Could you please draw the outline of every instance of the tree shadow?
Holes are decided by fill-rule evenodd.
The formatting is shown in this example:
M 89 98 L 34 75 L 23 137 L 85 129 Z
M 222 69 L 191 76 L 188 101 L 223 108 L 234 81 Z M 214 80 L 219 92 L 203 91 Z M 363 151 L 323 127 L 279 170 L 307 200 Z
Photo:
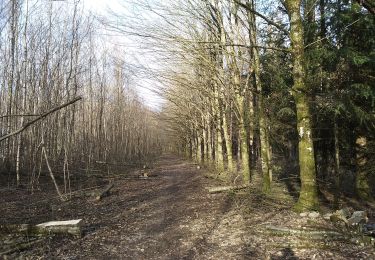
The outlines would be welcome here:
M 285 184 L 287 190 L 289 194 L 290 195 L 296 200 L 298 199 L 300 187 L 300 180 L 298 174 L 298 168 L 299 168 L 298 164 L 292 163 L 290 165 L 286 165 L 282 168 L 285 168 L 279 176 L 279 181 Z
M 286 259 L 291 260 L 295 260 L 299 259 L 295 254 L 293 250 L 292 249 L 288 247 L 289 248 L 285 248 L 280 251 L 281 255 L 273 256 L 270 258 L 273 260 L 284 260 Z

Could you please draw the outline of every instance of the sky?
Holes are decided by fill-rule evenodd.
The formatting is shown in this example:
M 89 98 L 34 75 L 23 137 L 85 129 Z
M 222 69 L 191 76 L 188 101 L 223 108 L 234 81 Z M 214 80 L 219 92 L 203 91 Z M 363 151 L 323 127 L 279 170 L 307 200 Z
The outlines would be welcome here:
M 109 7 L 112 8 L 117 7 L 122 5 L 119 4 L 123 1 L 119 0 L 84 0 L 84 5 L 89 9 L 93 11 L 97 12 L 101 14 L 104 14 L 106 9 Z
M 125 49 L 125 62 L 131 67 L 137 67 L 141 65 L 148 64 L 152 60 L 152 56 L 146 56 L 140 45 L 139 39 L 135 39 L 125 35 L 108 36 L 108 34 L 113 34 L 113 32 L 105 32 L 105 28 L 104 30 L 103 37 L 108 37 L 110 42 L 115 45 L 115 49 L 117 44 L 122 46 L 120 47 Z M 123 15 L 125 14 L 134 7 L 125 0 L 83 0 L 84 8 L 100 16 L 112 20 L 113 16 L 110 14 L 109 9 Z M 163 99 L 151 90 L 160 84 L 148 78 L 144 78 L 145 74 L 141 72 L 138 76 L 136 72 L 132 79 L 132 83 L 135 87 L 139 95 L 146 105 L 154 110 L 160 110 L 163 100 Z

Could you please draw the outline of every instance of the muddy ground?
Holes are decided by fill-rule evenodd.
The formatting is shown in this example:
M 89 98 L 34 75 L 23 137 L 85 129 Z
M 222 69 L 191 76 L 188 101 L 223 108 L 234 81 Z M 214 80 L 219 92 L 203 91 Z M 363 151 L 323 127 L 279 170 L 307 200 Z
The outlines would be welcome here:
M 0 206 L 2 210 L 0 224 L 19 223 L 39 223 L 52 220 L 84 219 L 84 235 L 80 239 L 69 237 L 48 237 L 28 248 L 7 254 L 2 258 L 19 259 L 375 259 L 375 252 L 372 246 L 342 239 L 300 237 L 273 234 L 267 231 L 267 227 L 274 226 L 291 228 L 341 231 L 336 227 L 321 217 L 312 219 L 302 217 L 291 210 L 294 200 L 282 186 L 277 187 L 278 192 L 266 197 L 259 195 L 258 185 L 237 193 L 230 193 L 209 194 L 205 188 L 220 185 L 219 181 L 207 177 L 204 170 L 199 170 L 195 164 L 175 157 L 168 156 L 160 159 L 152 171 L 153 176 L 143 180 L 118 177 L 113 180 L 115 185 L 110 196 L 98 201 L 82 194 L 65 203 L 59 202 L 54 193 L 36 192 L 32 195 L 25 189 L 1 189 L 0 194 Z M 106 186 L 107 179 L 95 180 L 91 185 Z M 15 238 L 8 235 L 1 237 L 2 246 Z

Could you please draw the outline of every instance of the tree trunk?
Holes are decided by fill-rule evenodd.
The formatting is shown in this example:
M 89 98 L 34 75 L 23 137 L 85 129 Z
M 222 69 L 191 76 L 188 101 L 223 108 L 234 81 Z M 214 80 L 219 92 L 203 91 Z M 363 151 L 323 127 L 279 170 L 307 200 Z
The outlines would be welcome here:
M 233 172 L 234 166 L 232 151 L 232 141 L 231 134 L 229 130 L 229 126 L 228 121 L 226 115 L 226 113 L 223 113 L 223 128 L 225 143 L 226 147 L 227 161 L 227 168 L 228 172 Z
M 341 183 L 340 168 L 340 156 L 339 137 L 339 129 L 337 124 L 337 120 L 335 117 L 334 122 L 334 144 L 335 156 L 334 165 L 335 163 L 334 172 L 335 191 L 334 196 L 334 203 L 335 207 L 339 207 L 341 193 L 340 190 Z
M 239 94 L 237 96 L 237 101 L 239 109 L 239 146 L 241 154 L 241 168 L 243 179 L 245 183 L 249 183 L 251 179 L 250 160 L 249 148 L 248 143 L 249 139 L 248 132 L 246 128 L 246 119 L 249 113 L 245 113 L 245 108 L 247 108 L 247 106 L 245 106 L 246 95 L 246 91 L 243 90 L 243 95 Z
M 222 115 L 221 106 L 219 98 L 220 98 L 218 86 L 215 86 L 214 92 L 215 100 L 215 106 L 216 126 L 216 130 L 215 134 L 216 144 L 215 157 L 216 167 L 218 171 L 223 172 L 224 168 L 223 146 L 222 129 Z
M 255 84 L 258 96 L 257 108 L 258 112 L 259 124 L 261 153 L 260 154 L 261 164 L 263 180 L 263 193 L 269 193 L 271 189 L 271 178 L 269 168 L 270 168 L 269 161 L 269 151 L 268 132 L 266 120 L 266 116 L 264 111 L 263 102 L 262 85 L 260 79 L 260 62 L 259 57 L 258 48 L 252 47 L 252 56 Z M 248 11 L 248 16 L 250 40 L 251 46 L 257 46 L 256 31 L 256 25 L 255 16 L 252 12 Z M 252 0 L 250 1 L 252 9 L 254 9 L 254 1 Z
M 316 181 L 316 177 L 314 151 L 312 138 L 311 117 L 307 96 L 308 90 L 305 83 L 304 56 L 304 40 L 302 19 L 300 14 L 301 0 L 286 0 L 285 3 L 288 13 L 290 21 L 290 36 L 292 45 L 293 65 L 293 76 L 294 84 L 292 90 L 297 112 L 297 130 L 299 134 L 299 159 L 301 186 L 299 198 L 295 208 L 297 211 L 301 211 L 317 209 L 319 205 Z
M 358 136 L 356 140 L 356 168 L 357 168 L 355 185 L 357 194 L 362 200 L 367 201 L 372 200 L 372 194 L 371 196 L 372 189 L 369 183 L 368 176 L 368 171 L 366 171 L 366 167 L 368 163 L 367 153 L 366 155 L 367 149 L 368 141 L 366 137 L 364 136 Z
M 197 142 L 196 147 L 197 151 L 196 152 L 197 156 L 196 160 L 197 158 L 197 163 L 202 163 L 202 156 L 201 139 L 202 139 L 201 136 L 200 130 L 198 130 L 196 131 L 197 137 Z

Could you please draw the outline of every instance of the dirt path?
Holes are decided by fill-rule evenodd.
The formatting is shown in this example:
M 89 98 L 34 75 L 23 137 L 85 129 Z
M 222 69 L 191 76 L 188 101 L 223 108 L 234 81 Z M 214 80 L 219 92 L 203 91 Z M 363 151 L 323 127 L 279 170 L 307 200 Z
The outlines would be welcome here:
M 53 238 L 43 245 L 23 254 L 50 258 L 79 259 L 191 259 L 207 254 L 214 257 L 213 251 L 219 251 L 207 244 L 206 238 L 210 236 L 222 219 L 223 215 L 231 209 L 231 202 L 222 195 L 210 196 L 205 189 L 212 180 L 205 179 L 195 164 L 173 157 L 162 157 L 152 172 L 158 176 L 144 180 L 117 180 L 113 191 L 113 195 L 104 199 L 100 202 L 86 202 L 79 205 L 75 203 L 63 206 L 55 212 L 56 218 L 83 218 L 87 225 L 85 236 L 79 240 L 74 240 L 67 238 Z
M 142 187 L 138 187 L 139 183 L 130 183 L 126 185 L 119 195 L 122 199 L 123 211 L 119 212 L 102 231 L 98 230 L 95 234 L 87 235 L 88 245 L 91 249 L 87 252 L 89 257 L 98 256 L 97 252 L 92 254 L 99 245 L 102 249 L 101 253 L 112 258 L 147 259 L 172 259 L 191 258 L 199 253 L 199 245 L 204 242 L 204 235 L 199 228 L 212 229 L 211 222 L 223 213 L 227 209 L 226 205 L 208 196 L 204 188 L 206 183 L 202 175 L 197 172 L 195 165 L 172 157 L 167 157 L 162 159 L 154 172 L 158 179 L 145 181 Z M 106 231 L 110 232 L 110 236 L 106 236 Z M 133 194 L 130 198 L 127 194 Z
M 313 241 L 292 237 L 277 237 L 260 232 L 267 225 L 280 225 L 294 227 L 312 225 L 309 221 L 290 211 L 291 203 L 287 197 L 267 198 L 247 192 L 242 194 L 209 194 L 204 188 L 217 185 L 214 180 L 205 178 L 202 170 L 197 170 L 196 165 L 175 157 L 162 157 L 152 172 L 158 176 L 147 180 L 123 179 L 116 180 L 113 194 L 99 202 L 82 198 L 63 204 L 55 203 L 53 213 L 44 214 L 45 218 L 31 218 L 30 221 L 38 222 L 43 220 L 83 218 L 86 224 L 84 238 L 78 239 L 56 237 L 45 240 L 40 244 L 29 250 L 12 254 L 10 258 L 24 257 L 34 259 L 200 259 L 340 259 L 357 258 L 370 259 L 375 257 L 372 251 L 363 247 L 340 241 Z M 316 226 L 326 226 L 324 219 L 314 221 Z

